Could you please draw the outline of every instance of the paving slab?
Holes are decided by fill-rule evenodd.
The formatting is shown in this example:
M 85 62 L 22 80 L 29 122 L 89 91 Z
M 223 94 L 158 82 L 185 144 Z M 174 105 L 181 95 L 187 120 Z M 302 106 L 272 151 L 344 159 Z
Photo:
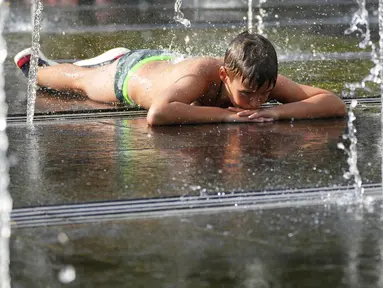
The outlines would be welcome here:
M 10 189 L 14 202 L 15 208 L 46 205 L 125 199 L 139 199 L 189 195 L 228 193 L 246 191 L 267 191 L 277 189 L 297 189 L 353 185 L 353 180 L 346 180 L 342 175 L 348 170 L 347 155 L 337 147 L 347 127 L 347 119 L 329 119 L 302 121 L 281 121 L 273 123 L 185 125 L 181 126 L 149 127 L 144 116 L 138 117 L 65 120 L 62 116 L 50 121 L 36 121 L 32 128 L 23 122 L 10 123 L 7 131 L 10 143 L 9 154 L 13 164 L 10 170 Z M 381 183 L 381 165 L 380 142 L 381 132 L 380 115 L 372 109 L 357 112 L 356 127 L 358 131 L 358 166 L 365 184 Z
M 348 204 L 327 203 L 263 209 L 239 209 L 232 211 L 139 219 L 28 228 L 14 230 L 11 243 L 11 274 L 14 287 L 122 287 L 372 287 L 381 287 L 382 281 L 382 204 L 379 200 L 364 204 Z M 67 285 L 62 282 L 74 279 L 60 276 L 63 271 L 75 272 L 75 280 Z

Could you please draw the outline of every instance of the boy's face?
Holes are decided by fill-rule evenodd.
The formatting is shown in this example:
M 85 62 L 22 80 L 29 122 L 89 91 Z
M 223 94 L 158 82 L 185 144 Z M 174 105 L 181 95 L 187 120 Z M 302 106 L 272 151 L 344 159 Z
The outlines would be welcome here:
M 254 89 L 247 86 L 246 84 L 242 83 L 242 79 L 240 75 L 238 75 L 231 77 L 226 73 L 226 77 L 221 80 L 226 84 L 226 88 L 228 92 L 228 96 L 233 105 L 240 108 L 253 110 L 255 109 L 259 109 L 262 104 L 266 102 L 274 86 L 269 86 L 267 81 L 263 86 L 259 88 Z

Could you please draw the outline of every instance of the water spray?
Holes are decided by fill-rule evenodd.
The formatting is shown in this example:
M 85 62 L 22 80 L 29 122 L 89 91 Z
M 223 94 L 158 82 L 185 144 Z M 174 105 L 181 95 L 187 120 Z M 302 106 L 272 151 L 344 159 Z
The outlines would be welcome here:
M 345 34 L 351 34 L 356 32 L 361 34 L 362 40 L 359 44 L 359 48 L 365 49 L 369 47 L 371 48 L 371 60 L 374 65 L 370 70 L 368 75 L 362 79 L 361 83 L 346 83 L 345 87 L 350 93 L 354 97 L 356 89 L 367 89 L 366 84 L 368 82 L 379 84 L 381 83 L 381 79 L 380 74 L 382 68 L 378 55 L 376 46 L 371 40 L 371 31 L 369 23 L 369 14 L 366 8 L 366 0 L 356 0 L 359 7 L 352 17 L 351 23 L 349 28 L 345 30 Z M 345 95 L 345 93 L 342 94 Z
M 182 0 L 176 0 L 174 5 L 175 15 L 173 19 L 177 22 L 178 22 L 185 26 L 185 27 L 189 27 L 191 26 L 191 22 L 187 19 L 185 18 L 183 13 L 182 13 L 180 9 L 182 5 Z
M 358 104 L 357 100 L 352 100 L 349 110 L 348 115 L 348 133 L 343 135 L 343 140 L 349 140 L 350 144 L 347 149 L 343 143 L 338 143 L 338 148 L 344 150 L 348 156 L 347 162 L 349 166 L 349 170 L 343 175 L 345 179 L 349 179 L 354 178 L 354 194 L 357 199 L 359 199 L 363 196 L 364 190 L 362 187 L 362 181 L 357 165 L 357 140 L 356 133 L 357 131 L 353 123 L 356 119 L 355 115 L 353 111 Z
M 0 288 L 10 288 L 11 284 L 9 270 L 10 259 L 9 246 L 9 240 L 11 232 L 10 221 L 10 215 L 12 208 L 12 200 L 8 191 L 9 177 L 9 165 L 6 154 L 8 147 L 8 139 L 6 133 L 6 127 L 7 123 L 6 121 L 7 109 L 5 100 L 4 79 L 4 74 L 3 65 L 7 55 L 5 40 L 2 35 L 4 28 L 5 20 L 8 13 L 8 8 L 7 4 L 0 0 Z
M 37 71 L 40 43 L 41 14 L 43 9 L 43 6 L 40 0 L 35 0 L 36 5 L 33 24 L 32 39 L 32 52 L 30 62 L 30 66 L 28 78 L 27 101 L 27 123 L 32 125 L 34 116 L 35 108 L 36 95 L 37 83 Z

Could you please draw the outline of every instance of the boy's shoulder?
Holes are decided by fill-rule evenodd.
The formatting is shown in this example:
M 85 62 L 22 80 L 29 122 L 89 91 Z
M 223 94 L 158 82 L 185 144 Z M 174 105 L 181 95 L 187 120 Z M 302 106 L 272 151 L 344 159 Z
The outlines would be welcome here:
M 215 74 L 217 73 L 219 67 L 223 65 L 223 60 L 219 58 L 209 57 L 204 56 L 202 57 L 197 57 L 189 58 L 184 61 L 188 61 L 184 64 L 186 64 L 190 72 L 195 72 L 195 73 L 204 75 Z
M 218 66 L 223 64 L 223 62 L 222 58 L 219 58 L 207 56 L 201 56 L 192 58 L 197 63 L 200 65 L 214 65 Z

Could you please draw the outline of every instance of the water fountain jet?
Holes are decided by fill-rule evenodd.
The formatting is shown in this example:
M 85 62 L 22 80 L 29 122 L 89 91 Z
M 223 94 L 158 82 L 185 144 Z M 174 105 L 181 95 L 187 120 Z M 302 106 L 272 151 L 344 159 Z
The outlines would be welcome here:
M 248 0 L 248 29 L 249 33 L 252 33 L 253 17 L 252 4 L 252 0 Z
M 40 27 L 41 27 L 40 23 L 41 13 L 43 9 L 43 6 L 40 0 L 35 0 L 35 11 L 33 23 L 32 40 L 32 53 L 30 61 L 30 66 L 28 78 L 27 103 L 27 123 L 32 125 L 34 116 L 35 108 L 36 95 L 37 83 L 37 71 L 38 57 L 38 53 L 40 46 Z
M 258 5 L 258 9 L 259 11 L 255 18 L 257 19 L 256 33 L 260 34 L 261 35 L 265 35 L 264 32 L 264 19 L 267 15 L 266 10 L 261 6 L 268 0 L 259 0 Z M 247 14 L 248 22 L 247 29 L 249 33 L 253 33 L 253 2 L 252 0 L 248 0 L 248 16 Z
M 266 36 L 264 32 L 264 18 L 265 18 L 267 14 L 265 9 L 263 9 L 262 5 L 266 3 L 267 0 L 259 0 L 259 13 L 256 17 L 257 21 L 257 32 L 258 34 Z
M 1 0 L 0 1 L 0 77 L 0 288 L 7 288 L 11 287 L 10 283 L 9 266 L 10 261 L 9 244 L 9 240 L 11 231 L 10 224 L 10 215 L 12 208 L 12 200 L 8 192 L 9 174 L 9 165 L 6 154 L 8 147 L 8 140 L 6 132 L 6 120 L 7 108 L 5 102 L 4 79 L 3 64 L 6 58 L 7 54 L 5 41 L 2 35 L 4 28 L 5 19 L 8 13 L 8 6 Z
M 186 19 L 180 9 L 182 4 L 182 0 L 176 0 L 175 3 L 174 7 L 175 13 L 174 19 L 175 21 L 180 23 L 186 27 L 188 27 L 187 28 L 191 26 L 191 24 L 190 20 Z
M 381 136 L 382 140 L 381 147 L 382 163 L 381 170 L 382 188 L 383 186 L 383 0 L 379 0 L 378 14 L 379 36 L 379 57 L 380 73 L 380 77 L 381 81 L 380 83 L 381 103 Z
M 369 14 L 366 8 L 366 0 L 356 0 L 359 7 L 357 11 L 354 14 L 351 21 L 350 27 L 346 29 L 345 34 L 351 34 L 357 32 L 361 34 L 362 40 L 359 44 L 359 48 L 365 49 L 369 47 L 371 48 L 371 60 L 374 65 L 370 70 L 368 75 L 362 79 L 362 81 L 358 83 L 346 83 L 345 87 L 349 92 L 351 96 L 354 96 L 357 89 L 367 89 L 366 84 L 369 82 L 379 84 L 381 83 L 380 70 L 381 72 L 381 66 L 378 55 L 376 46 L 371 39 L 371 32 L 369 22 Z M 342 94 L 344 95 L 348 92 L 344 92 Z
M 345 151 L 348 156 L 347 162 L 349 166 L 349 171 L 343 174 L 345 179 L 349 179 L 354 178 L 354 198 L 359 199 L 364 195 L 364 190 L 362 186 L 362 179 L 359 172 L 357 165 L 357 159 L 358 161 L 357 152 L 357 144 L 356 129 L 353 123 L 356 119 L 354 112 L 354 110 L 358 103 L 354 98 L 351 103 L 348 114 L 348 134 L 343 135 L 343 139 L 351 141 L 347 149 L 343 143 L 338 143 L 338 148 Z

